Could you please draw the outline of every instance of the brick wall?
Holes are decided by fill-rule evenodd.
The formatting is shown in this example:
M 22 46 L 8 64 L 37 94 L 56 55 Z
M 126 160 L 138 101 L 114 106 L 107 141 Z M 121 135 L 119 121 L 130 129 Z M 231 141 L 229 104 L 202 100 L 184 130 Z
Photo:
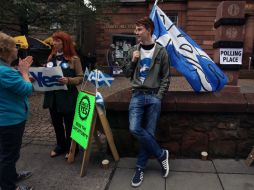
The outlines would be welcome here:
M 214 93 L 196 94 L 193 92 L 171 92 L 163 99 L 162 106 L 162 113 L 157 128 L 156 138 L 161 146 L 170 150 L 173 157 L 178 157 L 199 158 L 202 151 L 208 151 L 210 158 L 246 158 L 254 143 L 254 119 L 253 115 L 254 111 L 254 94 L 228 93 Z M 107 115 L 114 137 L 118 151 L 121 156 L 136 156 L 138 151 L 138 144 L 136 140 L 130 133 L 128 127 L 128 107 L 130 99 L 130 90 L 124 90 L 111 96 L 106 99 Z
M 204 51 L 211 57 L 212 57 L 213 53 L 213 48 L 214 38 L 215 34 L 214 23 L 216 16 L 216 10 L 219 3 L 218 1 L 203 1 L 202 3 L 199 1 L 188 1 L 187 8 L 186 29 L 187 34 L 191 36 L 194 41 L 199 44 Z
M 202 0 L 190 0 L 186 1 L 182 1 L 176 2 L 177 1 L 159 3 L 158 6 L 166 13 L 176 13 L 178 16 L 178 26 L 184 30 L 194 41 L 198 43 L 205 52 L 212 58 L 214 53 L 213 44 L 215 41 L 215 33 L 214 24 L 216 17 L 216 10 L 221 0 L 210 0 L 206 1 Z M 143 3 L 128 5 L 121 4 L 117 13 L 108 12 L 104 15 L 111 17 L 111 22 L 97 23 L 96 30 L 96 45 L 97 61 L 97 65 L 106 65 L 105 54 L 107 49 L 111 42 L 112 34 L 133 34 L 134 24 L 136 20 L 144 16 L 148 16 L 151 11 L 153 3 Z M 245 41 L 249 42 L 244 49 L 248 52 L 244 58 L 243 68 L 246 68 L 248 64 L 248 59 L 253 50 L 253 44 L 247 40 L 251 38 L 247 36 L 253 36 L 250 29 L 253 24 L 253 2 L 250 0 L 246 0 L 246 7 L 248 15 L 252 15 L 251 17 L 247 17 L 251 21 L 247 21 L 248 25 L 246 28 L 246 34 Z

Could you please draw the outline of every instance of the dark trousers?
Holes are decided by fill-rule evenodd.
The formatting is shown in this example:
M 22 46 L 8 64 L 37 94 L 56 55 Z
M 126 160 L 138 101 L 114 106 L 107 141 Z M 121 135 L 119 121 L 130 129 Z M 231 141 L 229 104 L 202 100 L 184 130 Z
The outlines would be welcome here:
M 56 138 L 58 149 L 59 147 L 61 151 L 66 152 L 69 150 L 71 142 L 71 137 L 70 139 L 72 127 L 74 116 L 74 112 L 70 112 L 66 113 L 57 112 L 57 110 L 53 108 L 52 110 L 50 107 L 50 113 L 56 136 Z
M 0 127 L 0 182 L 1 190 L 15 190 L 16 188 L 16 184 L 15 184 L 17 176 L 16 167 L 16 163 L 18 160 L 20 156 L 20 151 L 22 142 L 22 138 L 24 131 L 26 121 L 23 122 L 16 125 Z

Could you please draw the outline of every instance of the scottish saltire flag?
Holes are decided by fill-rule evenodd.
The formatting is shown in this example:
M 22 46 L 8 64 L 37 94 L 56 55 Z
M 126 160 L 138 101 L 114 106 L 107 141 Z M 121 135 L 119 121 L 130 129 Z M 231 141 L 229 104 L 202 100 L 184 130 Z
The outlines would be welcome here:
M 86 69 L 84 73 L 84 79 L 88 79 L 89 75 L 89 71 L 87 67 L 86 68 Z
M 104 101 L 102 96 L 100 92 L 96 92 L 96 103 L 100 104 L 104 104 Z
M 85 79 L 93 83 L 96 87 L 97 88 L 99 88 L 101 86 L 106 85 L 110 87 L 114 79 L 113 77 L 107 74 L 103 73 L 99 70 L 96 69 L 94 70 L 89 73 L 89 72 L 87 69 L 84 74 L 84 79 Z
M 155 5 L 149 17 L 153 20 L 155 27 L 153 37 L 156 41 L 167 49 L 170 61 L 172 66 L 183 75 L 192 87 L 196 92 L 201 92 L 205 91 L 212 92 L 221 90 L 227 82 L 228 80 L 225 74 L 221 70 L 203 50 L 186 34 L 175 26 L 174 24 L 159 7 Z
M 105 107 L 104 102 L 104 100 L 100 92 L 96 92 L 96 104 L 98 104 L 103 107 Z

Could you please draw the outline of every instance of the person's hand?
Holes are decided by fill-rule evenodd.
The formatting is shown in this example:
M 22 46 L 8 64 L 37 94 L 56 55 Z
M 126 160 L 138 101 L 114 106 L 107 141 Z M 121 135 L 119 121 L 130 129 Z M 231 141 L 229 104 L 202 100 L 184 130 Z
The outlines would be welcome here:
M 24 59 L 19 59 L 18 70 L 19 70 L 21 74 L 24 79 L 25 80 L 29 82 L 31 82 L 29 78 L 29 68 L 31 65 L 33 61 L 33 57 L 32 56 L 28 56 Z
M 137 50 L 133 52 L 132 58 L 132 62 L 137 62 L 140 56 L 140 51 Z
M 62 84 L 66 84 L 64 85 L 68 84 L 69 80 L 68 77 L 63 77 L 59 79 L 58 78 L 58 82 Z
M 23 59 L 19 59 L 18 69 L 22 75 L 24 74 L 28 74 L 29 70 L 29 68 L 31 65 L 33 61 L 33 57 L 31 56 L 27 56 L 27 57 Z

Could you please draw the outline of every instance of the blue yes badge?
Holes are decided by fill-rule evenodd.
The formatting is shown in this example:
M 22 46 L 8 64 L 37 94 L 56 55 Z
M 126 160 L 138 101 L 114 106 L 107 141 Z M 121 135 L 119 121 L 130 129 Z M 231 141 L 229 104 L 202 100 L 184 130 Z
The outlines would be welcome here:
M 69 64 L 65 62 L 61 63 L 60 66 L 64 69 L 65 69 L 69 68 Z

